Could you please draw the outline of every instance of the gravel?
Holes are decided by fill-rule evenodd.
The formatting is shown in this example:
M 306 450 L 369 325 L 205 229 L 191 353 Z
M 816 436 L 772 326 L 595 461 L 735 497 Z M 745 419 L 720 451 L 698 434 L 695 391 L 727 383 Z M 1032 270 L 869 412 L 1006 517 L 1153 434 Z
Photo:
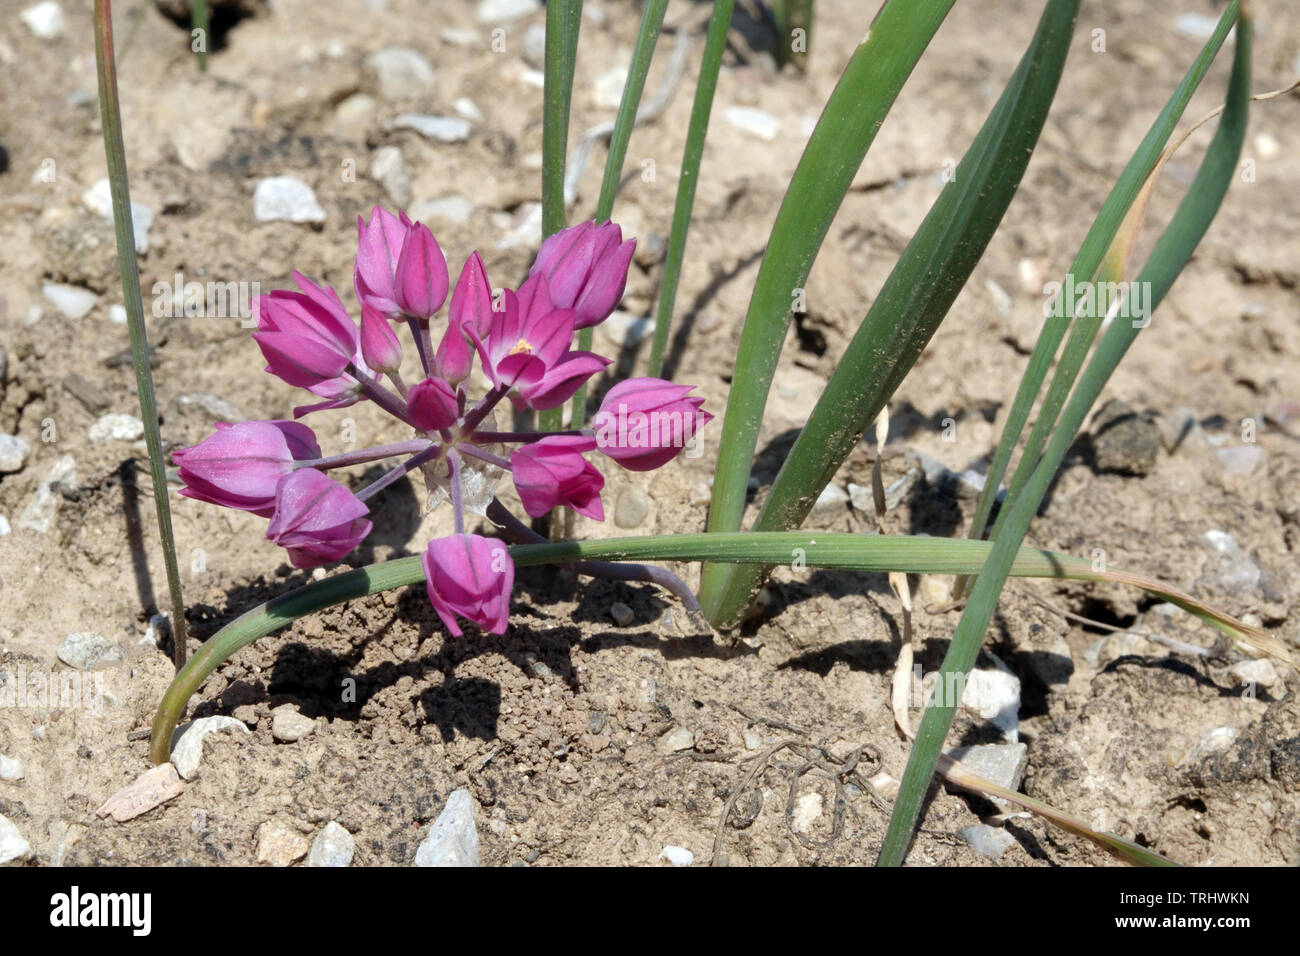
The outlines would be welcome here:
M 474 819 L 474 802 L 468 790 L 462 788 L 455 791 L 450 795 L 445 806 L 416 852 L 415 863 L 416 867 L 476 867 L 480 865 L 479 839 Z
M 293 223 L 323 223 L 327 216 L 319 204 L 312 189 L 300 179 L 290 176 L 267 177 L 258 182 L 254 192 L 254 216 L 259 221 L 285 221 Z

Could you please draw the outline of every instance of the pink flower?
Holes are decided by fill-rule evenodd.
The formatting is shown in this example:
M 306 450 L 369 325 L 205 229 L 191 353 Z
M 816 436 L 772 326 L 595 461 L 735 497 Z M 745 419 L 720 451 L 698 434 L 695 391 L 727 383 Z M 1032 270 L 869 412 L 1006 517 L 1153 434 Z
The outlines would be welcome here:
M 597 226 L 594 221 L 588 221 L 559 231 L 544 240 L 529 275 L 544 274 L 549 281 L 551 298 L 556 306 L 574 309 L 576 328 L 584 328 L 598 324 L 608 318 L 622 299 L 629 265 L 635 248 L 635 239 L 623 241 L 620 227 L 609 221 Z
M 510 460 L 515 485 L 526 512 L 532 517 L 540 517 L 560 505 L 567 505 L 578 513 L 599 521 L 604 519 L 600 493 L 604 483 L 602 474 L 584 458 L 582 454 L 596 449 L 596 439 L 584 436 L 550 436 L 510 452 Z
M 418 428 L 424 431 L 439 431 L 450 427 L 460 417 L 456 390 L 444 380 L 435 378 L 426 378 L 411 388 L 407 397 L 407 402 L 411 421 Z
M 274 508 L 277 486 L 280 480 L 295 471 L 295 462 L 319 458 L 321 451 L 310 428 L 294 422 L 274 420 L 270 421 L 246 421 L 235 424 L 217 423 L 217 432 L 196 445 L 175 451 L 172 456 L 178 466 L 178 475 L 185 485 L 179 493 L 183 496 L 269 517 Z
M 401 311 L 396 301 L 394 278 L 403 244 L 412 224 L 405 213 L 395 216 L 377 205 L 372 211 L 369 224 L 358 216 L 358 248 L 354 273 L 354 286 L 359 303 L 372 305 L 379 313 L 387 317 L 397 317 Z
M 448 271 L 444 256 L 431 231 L 422 223 L 416 223 L 408 231 L 403 243 L 394 275 L 394 300 L 403 313 L 426 321 L 440 310 L 447 298 L 448 286 Z
M 349 553 L 370 531 L 373 524 L 362 516 L 368 514 L 368 507 L 345 487 L 312 468 L 303 468 L 283 478 L 277 487 L 275 508 L 267 532 L 267 538 L 287 549 L 290 562 L 297 568 L 308 568 L 339 560 Z
M 629 470 L 644 471 L 658 468 L 673 458 L 713 416 L 701 410 L 704 398 L 687 396 L 695 387 L 678 385 L 660 379 L 644 377 L 624 380 L 609 390 L 593 420 L 596 441 L 601 452 Z
M 360 348 L 365 364 L 376 371 L 387 373 L 396 371 L 400 368 L 402 357 L 401 345 L 392 327 L 373 305 L 366 303 L 362 307 L 362 314 L 360 338 Z
M 308 388 L 330 383 L 339 378 L 356 355 L 358 347 L 358 329 L 332 289 L 324 289 L 296 271 L 292 275 L 302 292 L 278 291 L 258 297 L 259 331 L 252 334 L 268 363 L 267 370 L 291 385 Z
M 493 307 L 491 290 L 482 260 L 478 252 L 474 251 L 466 261 L 451 297 L 449 316 L 452 325 L 483 337 L 487 336 L 492 325 Z
M 518 408 L 547 409 L 563 404 L 594 374 L 610 364 L 610 360 L 590 352 L 570 349 L 574 333 L 572 310 L 553 307 L 545 278 L 539 274 L 528 278 L 517 293 L 506 290 L 503 296 L 503 311 L 494 313 L 488 341 L 476 340 L 485 370 L 494 383 L 512 389 L 511 399 Z
M 456 619 L 457 615 L 466 618 L 486 632 L 504 635 L 508 622 L 510 597 L 514 576 L 514 565 L 503 542 L 469 533 L 459 533 L 431 541 L 423 557 L 428 596 L 435 610 L 451 634 L 458 637 L 463 633 Z

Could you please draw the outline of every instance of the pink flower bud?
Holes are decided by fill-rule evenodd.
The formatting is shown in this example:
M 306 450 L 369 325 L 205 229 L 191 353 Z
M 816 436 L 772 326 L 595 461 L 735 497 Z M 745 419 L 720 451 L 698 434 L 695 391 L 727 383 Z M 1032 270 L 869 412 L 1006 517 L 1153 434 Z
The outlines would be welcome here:
M 321 452 L 311 428 L 295 422 L 275 421 L 246 421 L 235 424 L 217 423 L 217 432 L 196 445 L 173 452 L 173 459 L 178 466 L 178 475 L 185 486 L 179 493 L 183 496 L 269 517 L 274 508 L 277 487 L 281 479 L 293 472 L 297 461 L 320 458 Z
M 398 217 L 377 205 L 373 210 L 368 224 L 358 216 L 358 249 L 354 274 L 354 286 L 358 300 L 363 304 L 370 304 L 386 317 L 396 317 L 401 311 L 395 300 L 394 277 L 404 241 L 413 225 L 403 212 Z
M 461 532 L 431 541 L 423 556 L 428 596 L 435 610 L 451 634 L 458 637 L 463 633 L 456 619 L 459 614 L 489 633 L 504 634 L 508 626 L 509 603 L 514 577 L 514 564 L 503 541 Z
M 631 258 L 635 249 L 635 238 L 623 242 L 620 228 L 610 221 L 597 226 L 592 220 L 559 231 L 544 240 L 529 275 L 543 274 L 547 277 L 553 302 L 557 307 L 574 309 L 576 329 L 593 326 L 607 319 L 622 299 Z
M 460 327 L 453 321 L 446 330 L 435 354 L 432 370 L 433 375 L 456 386 L 470 376 L 473 365 L 473 353 L 470 345 Z
M 440 247 L 428 227 L 421 223 L 416 223 L 407 234 L 397 264 L 394 280 L 395 301 L 403 313 L 426 321 L 438 311 L 446 300 L 449 283 L 446 262 Z
M 584 458 L 582 454 L 596 449 L 596 440 L 585 436 L 549 436 L 511 452 L 510 459 L 514 482 L 525 510 L 530 516 L 541 517 L 560 505 L 570 506 L 578 513 L 596 520 L 604 519 L 600 493 L 605 481 L 601 473 Z
M 310 388 L 341 376 L 357 351 L 358 329 L 332 289 L 325 290 L 295 271 L 294 278 L 302 292 L 278 291 L 257 298 L 258 330 L 253 336 L 268 363 L 267 370 L 291 385 Z
M 366 365 L 373 370 L 386 373 L 397 371 L 400 367 L 402 356 L 401 345 L 388 320 L 382 316 L 376 308 L 368 303 L 362 305 L 362 315 L 360 337 L 361 351 Z
M 417 428 L 426 431 L 437 431 L 450 427 L 459 418 L 459 407 L 455 389 L 444 380 L 437 378 L 426 378 L 411 388 L 406 399 L 411 419 Z
M 277 488 L 275 508 L 267 532 L 267 538 L 287 549 L 290 561 L 295 568 L 307 568 L 334 562 L 346 556 L 371 530 L 371 522 L 363 517 L 369 508 L 345 487 L 312 468 L 303 468 L 283 478 Z
M 687 396 L 695 387 L 678 385 L 660 379 L 644 377 L 625 380 L 610 388 L 593 420 L 596 440 L 600 451 L 629 470 L 646 471 L 660 467 L 676 456 L 713 416 L 701 409 L 703 398 Z
M 483 338 L 488 335 L 492 323 L 493 307 L 491 290 L 482 260 L 478 252 L 474 251 L 466 261 L 451 297 L 449 312 L 451 325 Z

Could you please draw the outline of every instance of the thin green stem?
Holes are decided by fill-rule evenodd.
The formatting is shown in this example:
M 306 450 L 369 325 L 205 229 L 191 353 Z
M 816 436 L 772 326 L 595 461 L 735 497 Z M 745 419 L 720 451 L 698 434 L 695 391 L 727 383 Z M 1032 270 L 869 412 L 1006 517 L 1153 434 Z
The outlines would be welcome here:
M 185 664 L 187 649 L 187 626 L 168 497 L 166 473 L 144 316 L 128 185 L 128 178 L 115 64 L 110 0 L 95 0 L 95 43 L 98 73 L 101 119 L 111 191 L 118 258 L 139 401 L 150 465 L 156 512 L 172 608 L 173 658 L 178 669 Z
M 647 374 L 658 378 L 662 372 L 699 175 L 717 82 L 735 0 L 715 0 L 707 36 L 684 149 L 670 235 L 656 309 L 656 318 Z

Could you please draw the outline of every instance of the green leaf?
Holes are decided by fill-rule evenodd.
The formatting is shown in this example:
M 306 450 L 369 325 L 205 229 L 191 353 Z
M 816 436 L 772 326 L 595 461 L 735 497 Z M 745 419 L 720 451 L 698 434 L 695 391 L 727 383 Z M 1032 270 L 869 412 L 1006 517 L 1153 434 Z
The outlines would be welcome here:
M 135 376 L 155 501 L 155 508 L 172 608 L 173 658 L 178 669 L 184 664 L 187 651 L 186 619 L 172 525 L 155 392 L 152 375 L 136 253 L 114 52 L 111 12 L 108 0 L 95 0 L 95 43 L 101 116 L 114 218 L 117 252 Z
M 988 542 L 941 538 L 794 532 L 770 533 L 748 532 L 651 536 L 510 546 L 509 551 L 516 566 L 583 561 L 726 561 L 772 563 L 798 560 L 806 566 L 871 571 L 950 574 L 973 572 L 982 566 L 993 546 Z M 171 684 L 160 705 L 152 735 L 151 756 L 157 764 L 168 759 L 171 734 L 188 700 L 212 671 L 241 647 L 307 614 L 357 598 L 425 581 L 422 559 L 417 555 L 371 565 L 314 582 L 248 611 L 211 637 Z M 1017 576 L 1120 582 L 1139 587 L 1200 617 L 1224 630 L 1251 640 L 1267 636 L 1165 584 L 1117 570 L 1098 572 L 1089 562 L 1070 556 L 1024 548 L 1014 556 L 1011 573 Z
M 1109 194 L 1087 234 L 1068 273 L 1076 280 L 1106 279 L 1097 273 L 1125 216 L 1152 170 L 1191 98 L 1210 67 L 1237 16 L 1238 0 L 1231 0 L 1215 30 L 1153 124 Z M 972 520 L 969 537 L 983 537 L 986 525 L 1007 467 L 1073 315 L 1074 303 L 1058 295 L 1037 341 L 1013 401 Z M 1069 341 L 1020 461 L 1029 465 L 1023 473 L 1018 469 L 1011 485 L 1019 491 L 1040 454 L 1094 338 L 1100 320 L 1089 322 L 1086 317 L 1071 332 Z M 954 597 L 963 595 L 966 583 L 960 580 L 954 590 Z
M 955 675 L 968 673 L 974 663 L 1004 583 L 1018 555 L 1023 538 L 1065 454 L 1099 393 L 1141 328 L 1133 321 L 1113 320 L 1075 388 L 1043 454 L 1021 494 L 1003 504 L 1008 513 L 988 559 L 979 574 L 940 671 L 940 686 Z M 1251 24 L 1244 11 L 1238 14 L 1236 46 L 1225 111 L 1196 177 L 1171 222 L 1159 238 L 1137 281 L 1149 283 L 1148 303 L 1154 311 L 1194 251 L 1215 215 L 1234 175 L 1245 132 L 1250 100 Z M 932 699 L 923 717 L 901 784 L 879 861 L 883 865 L 901 865 L 955 710 Z
M 887 0 L 849 61 L 810 138 L 778 212 L 754 288 L 739 343 L 734 376 L 723 423 L 708 528 L 712 532 L 739 530 L 763 411 L 791 318 L 795 292 L 803 287 L 822 242 L 860 164 L 903 85 L 951 7 L 954 0 Z M 719 603 L 727 568 L 705 566 L 700 595 L 705 611 Z
M 1078 2 L 1054 0 L 1046 8 L 1033 41 L 963 159 L 896 264 L 839 363 L 781 469 L 755 523 L 755 530 L 766 531 L 800 527 L 824 488 L 914 364 L 973 271 L 1012 200 L 1050 108 L 1069 49 Z M 731 568 L 717 594 L 701 595 L 702 608 L 716 627 L 733 627 L 762 581 L 763 569 Z
M 671 229 L 656 308 L 656 318 L 647 374 L 653 377 L 661 376 L 694 201 L 716 87 L 735 0 L 716 0 L 708 31 L 684 149 Z

